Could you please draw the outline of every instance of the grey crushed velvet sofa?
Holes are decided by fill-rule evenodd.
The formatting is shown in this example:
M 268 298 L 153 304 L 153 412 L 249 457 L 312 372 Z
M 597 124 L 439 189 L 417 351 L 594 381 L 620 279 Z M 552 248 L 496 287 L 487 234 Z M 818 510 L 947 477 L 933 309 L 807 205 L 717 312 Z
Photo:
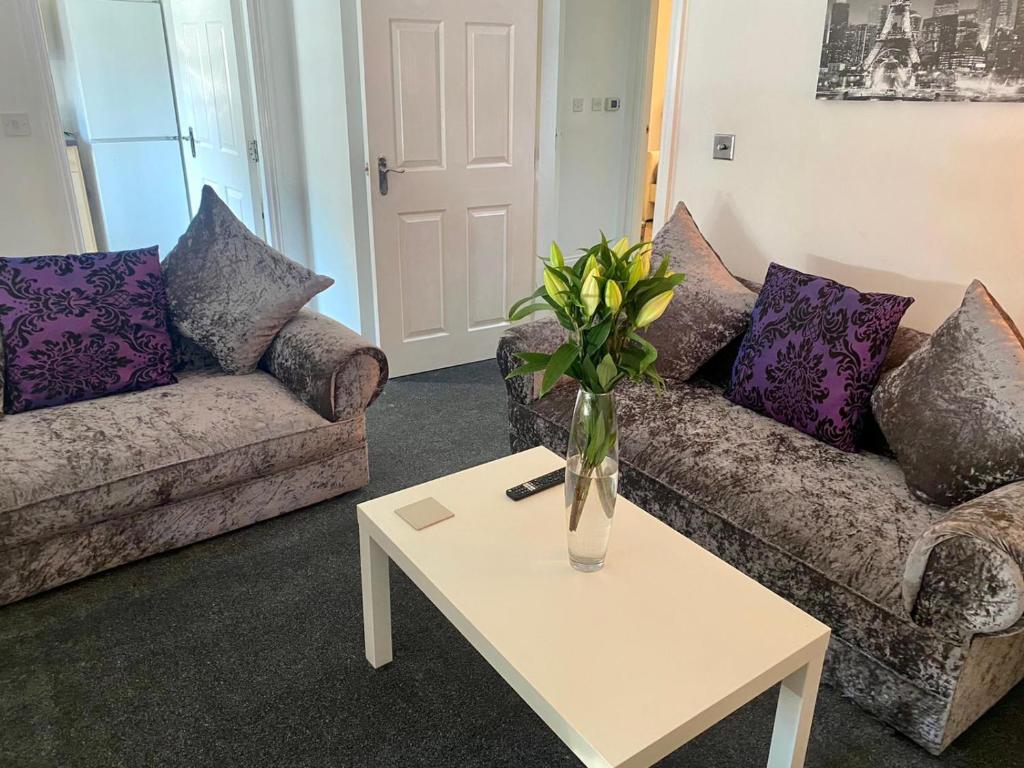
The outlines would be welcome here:
M 1024 677 L 1024 482 L 1011 485 L 952 510 L 922 502 L 911 494 L 876 425 L 868 424 L 870 450 L 850 455 L 726 400 L 722 393 L 739 345 L 733 343 L 685 384 L 675 384 L 660 396 L 650 388 L 627 384 L 619 393 L 621 491 L 624 496 L 833 628 L 825 679 L 840 692 L 936 755 Z M 511 446 L 516 452 L 540 445 L 565 452 L 576 387 L 566 379 L 540 400 L 535 377 L 507 380 Z M 553 320 L 512 327 L 501 340 L 496 357 L 505 374 L 518 364 L 513 355 L 521 350 L 552 352 L 561 343 L 562 331 Z M 928 337 L 915 331 L 901 328 L 885 368 L 894 369 Z M 697 589 L 702 585 L 678 584 L 676 590 Z
M 265 354 L 255 374 L 234 376 L 223 373 L 209 357 L 181 337 L 175 339 L 178 384 L 2 417 L 0 422 L 0 605 L 133 560 L 176 548 L 325 500 L 368 483 L 365 412 L 388 380 L 387 360 L 381 351 L 346 327 L 314 312 L 302 311 L 284 327 Z

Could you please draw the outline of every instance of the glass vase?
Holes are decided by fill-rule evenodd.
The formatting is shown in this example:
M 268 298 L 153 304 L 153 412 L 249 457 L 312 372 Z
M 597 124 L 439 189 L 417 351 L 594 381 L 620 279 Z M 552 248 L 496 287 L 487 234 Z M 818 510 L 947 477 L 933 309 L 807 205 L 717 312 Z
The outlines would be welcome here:
M 617 495 L 618 473 L 618 429 L 614 393 L 600 394 L 590 393 L 581 388 L 578 393 L 570 430 L 566 469 L 565 496 L 569 559 L 572 566 L 578 570 L 588 572 L 598 571 L 604 566 L 613 520 Z

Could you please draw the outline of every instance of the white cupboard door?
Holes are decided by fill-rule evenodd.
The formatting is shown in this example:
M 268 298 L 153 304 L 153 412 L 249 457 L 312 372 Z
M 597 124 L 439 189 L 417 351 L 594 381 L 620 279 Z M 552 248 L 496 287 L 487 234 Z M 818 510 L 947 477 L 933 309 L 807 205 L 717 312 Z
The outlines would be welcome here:
M 531 291 L 534 272 L 534 175 L 538 2 L 532 0 L 363 0 L 363 41 L 370 175 L 380 340 L 395 376 L 487 359 L 494 355 L 510 303 Z M 388 164 L 386 195 L 380 182 L 380 157 Z
M 232 0 L 169 0 L 167 5 L 172 43 L 172 58 L 190 201 L 194 215 L 199 205 L 203 185 L 211 186 L 236 215 L 252 231 L 263 237 L 261 196 L 254 193 L 258 180 L 248 148 L 248 142 L 254 134 L 249 103 L 240 73 L 235 40 L 236 31 Z

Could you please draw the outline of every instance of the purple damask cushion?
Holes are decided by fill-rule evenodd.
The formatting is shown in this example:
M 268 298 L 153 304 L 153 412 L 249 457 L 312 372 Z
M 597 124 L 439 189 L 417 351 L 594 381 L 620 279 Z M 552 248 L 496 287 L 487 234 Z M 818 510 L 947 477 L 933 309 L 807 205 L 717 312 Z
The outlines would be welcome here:
M 167 304 L 156 246 L 147 249 L 109 253 L 0 259 L 0 325 L 6 369 L 7 412 L 13 413 L 174 383 L 171 343 L 167 326 Z
M 872 393 L 902 316 L 915 300 L 893 295 L 861 292 L 825 278 L 815 277 L 772 263 L 754 310 L 750 327 L 742 343 L 726 395 L 730 400 L 795 428 L 846 452 L 856 452 Z

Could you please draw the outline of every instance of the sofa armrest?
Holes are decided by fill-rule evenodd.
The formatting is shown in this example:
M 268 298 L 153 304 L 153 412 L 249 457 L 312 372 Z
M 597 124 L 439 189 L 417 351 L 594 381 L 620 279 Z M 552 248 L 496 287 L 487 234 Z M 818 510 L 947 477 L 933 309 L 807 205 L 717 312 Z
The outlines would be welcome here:
M 505 378 L 513 370 L 523 364 L 515 355 L 520 352 L 534 352 L 546 354 L 552 354 L 566 341 L 567 333 L 555 319 L 546 319 L 511 327 L 504 334 L 499 342 L 497 353 L 497 361 L 502 374 Z M 542 374 L 532 374 L 505 380 L 510 400 L 516 403 L 525 405 L 539 398 L 541 387 Z
M 951 634 L 995 633 L 1007 630 L 1018 624 L 1024 615 L 1024 481 L 1003 487 L 957 507 L 925 531 L 915 543 L 907 562 L 903 584 L 904 605 L 918 623 Z
M 388 362 L 383 352 L 363 337 L 338 322 L 309 310 L 303 310 L 282 329 L 263 356 L 260 366 L 280 381 L 304 403 L 332 422 L 348 419 L 363 412 L 381 392 L 388 378 Z

